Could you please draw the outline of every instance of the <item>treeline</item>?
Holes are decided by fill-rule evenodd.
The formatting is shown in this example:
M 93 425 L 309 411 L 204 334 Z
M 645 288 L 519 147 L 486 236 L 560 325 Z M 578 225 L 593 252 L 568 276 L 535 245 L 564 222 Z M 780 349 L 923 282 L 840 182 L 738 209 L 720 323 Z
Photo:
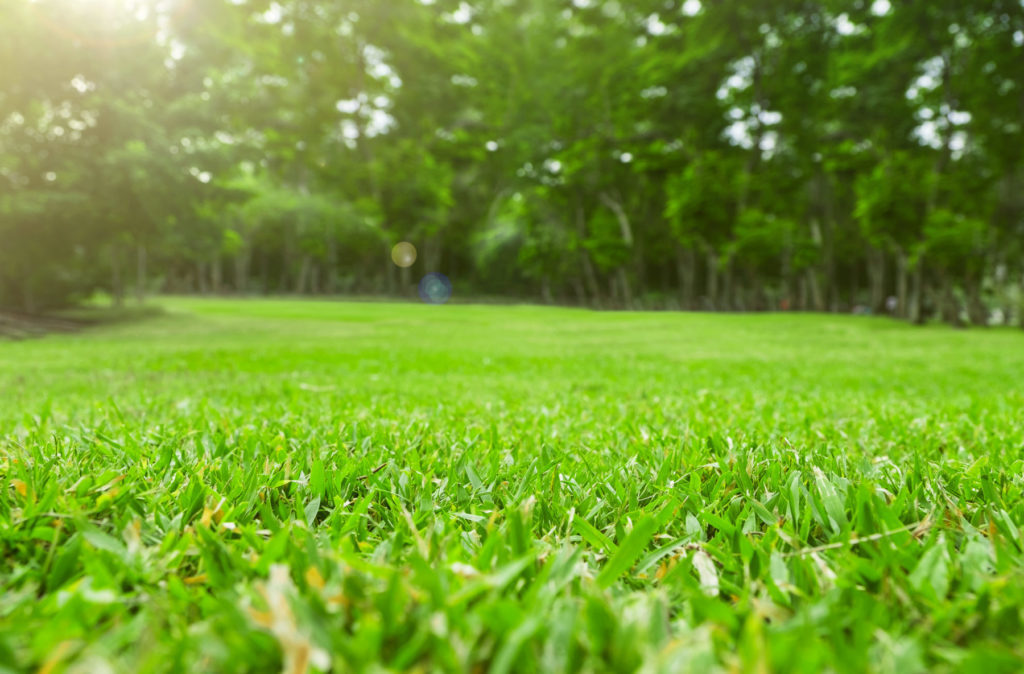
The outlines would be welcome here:
M 405 294 L 428 271 L 449 275 L 459 296 L 501 295 L 601 307 L 889 312 L 912 320 L 987 323 L 994 314 L 1024 325 L 1024 5 L 1018 0 L 608 0 L 202 0 L 0 0 L 0 306 L 29 312 L 69 303 L 102 289 L 119 298 L 148 292 Z M 400 240 L 414 243 L 420 255 L 411 270 L 396 267 L 390 251 Z

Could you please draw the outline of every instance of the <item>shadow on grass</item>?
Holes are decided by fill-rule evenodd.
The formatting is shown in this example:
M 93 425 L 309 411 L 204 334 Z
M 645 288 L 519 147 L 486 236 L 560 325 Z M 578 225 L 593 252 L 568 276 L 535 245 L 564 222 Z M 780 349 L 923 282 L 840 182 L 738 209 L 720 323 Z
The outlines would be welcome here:
M 167 313 L 162 306 L 154 306 L 111 307 L 83 306 L 35 314 L 0 311 L 0 339 L 19 340 L 45 336 L 54 333 L 71 333 L 98 326 L 142 321 L 163 316 Z

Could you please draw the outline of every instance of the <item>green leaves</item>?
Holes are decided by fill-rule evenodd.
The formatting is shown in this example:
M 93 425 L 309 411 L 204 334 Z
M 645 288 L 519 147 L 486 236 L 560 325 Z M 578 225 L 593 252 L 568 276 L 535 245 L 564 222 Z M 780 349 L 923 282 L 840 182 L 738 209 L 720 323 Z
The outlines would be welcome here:
M 654 517 L 645 517 L 636 523 L 626 538 L 615 550 L 610 559 L 606 562 L 596 580 L 597 585 L 602 588 L 607 588 L 631 568 L 633 564 L 645 551 L 649 542 L 658 529 L 658 520 Z
M 82 537 L 96 549 L 108 552 L 120 558 L 124 559 L 127 554 L 127 550 L 123 543 L 112 537 L 100 531 L 90 530 L 83 532 Z
M 950 582 L 949 556 L 945 548 L 945 543 L 941 537 L 926 549 L 909 578 L 911 585 L 917 590 L 936 602 L 944 600 L 949 590 Z
M 575 531 L 592 546 L 608 554 L 613 554 L 616 548 L 610 539 L 603 533 L 581 517 L 575 517 L 573 520 L 573 526 Z

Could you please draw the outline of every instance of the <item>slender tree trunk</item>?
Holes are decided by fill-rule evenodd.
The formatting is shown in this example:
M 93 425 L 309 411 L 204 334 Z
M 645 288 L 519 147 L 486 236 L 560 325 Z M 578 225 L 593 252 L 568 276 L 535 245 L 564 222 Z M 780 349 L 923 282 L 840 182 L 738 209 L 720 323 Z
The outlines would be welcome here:
M 923 270 L 924 264 L 923 255 L 917 261 L 913 273 L 913 280 L 910 301 L 910 312 L 909 317 L 911 322 L 917 324 L 922 324 L 925 320 L 923 304 L 924 284 Z
M 392 246 L 386 243 L 385 246 L 386 273 L 385 275 L 387 287 L 387 291 L 389 295 L 395 295 L 397 291 L 400 283 L 399 278 L 398 267 L 394 263 L 392 259 Z
M 146 288 L 147 264 L 147 251 L 144 244 L 140 243 L 137 246 L 136 286 L 136 299 L 139 304 L 145 302 Z
M 409 267 L 404 267 L 400 269 L 400 295 L 407 297 L 411 296 L 413 294 L 412 269 Z
M 782 256 L 780 262 L 780 277 L 782 280 L 782 289 L 781 294 L 783 298 L 787 298 L 792 295 L 792 288 L 794 283 L 793 262 L 793 252 L 791 244 L 787 244 L 782 251 Z M 770 310 L 779 310 L 784 303 L 777 298 L 774 302 L 768 298 L 766 290 L 762 294 L 765 298 L 765 303 Z
M 818 312 L 823 312 L 825 308 L 824 298 L 823 298 L 817 276 L 813 269 L 808 269 L 807 276 L 808 286 L 813 309 Z
M 581 306 L 585 306 L 588 304 L 586 292 L 583 284 L 578 277 L 575 276 L 570 279 L 570 284 L 576 295 L 578 304 Z
M 31 281 L 27 278 L 24 278 L 20 288 L 22 297 L 22 307 L 25 313 L 31 315 L 36 312 L 36 303 Z
M 307 284 L 307 280 L 310 273 L 310 269 L 312 261 L 309 255 L 304 255 L 301 264 L 296 280 L 294 288 L 294 293 L 301 295 L 306 292 Z
M 310 268 L 309 277 L 309 290 L 310 294 L 316 295 L 320 294 L 321 288 L 320 282 L 321 268 L 318 263 L 312 263 Z
M 869 247 L 867 256 L 868 264 L 868 271 L 870 286 L 870 304 L 872 312 L 877 313 L 883 313 L 885 309 L 885 259 L 884 252 L 873 247 Z
M 423 252 L 423 260 L 426 273 L 432 273 L 440 271 L 440 264 L 442 252 L 442 247 L 439 235 L 435 234 L 426 239 Z
M 731 258 L 727 258 L 725 268 L 723 271 L 723 289 L 721 303 L 723 309 L 728 311 L 735 309 L 734 284 L 734 277 L 733 262 Z
M 692 310 L 694 307 L 694 297 L 696 270 L 696 261 L 693 249 L 677 247 L 677 271 L 679 279 L 681 291 L 681 301 L 683 310 Z
M 196 261 L 196 269 L 197 289 L 199 293 L 205 295 L 208 291 L 208 287 L 206 271 L 206 264 L 201 261 Z
M 634 300 L 632 290 L 626 269 L 622 267 L 620 267 L 617 274 L 619 279 L 619 285 L 623 304 L 625 308 L 630 309 L 634 308 L 633 303 Z
M 580 246 L 580 256 L 584 279 L 588 291 L 590 295 L 594 306 L 599 309 L 602 307 L 600 287 L 597 280 L 597 276 L 588 252 L 585 247 Z M 582 206 L 577 203 L 576 214 L 576 223 L 577 231 L 581 242 L 586 240 L 587 236 L 585 216 Z
M 633 248 L 634 239 L 631 224 L 627 215 L 618 200 L 614 199 L 607 194 L 602 192 L 599 196 L 600 200 L 613 212 L 620 226 L 621 236 L 626 247 Z
M 589 253 L 585 250 L 581 250 L 581 262 L 584 274 L 584 280 L 590 296 L 592 305 L 598 309 L 602 308 L 602 294 L 593 265 L 590 259 Z
M 234 284 L 236 293 L 243 294 L 246 292 L 248 285 L 248 276 L 252 253 L 248 242 L 243 242 L 242 246 L 235 258 L 235 275 Z
M 289 227 L 285 232 L 284 237 L 283 263 L 279 283 L 279 292 L 287 293 L 292 285 L 293 281 L 291 277 L 295 266 L 295 259 L 296 255 L 292 232 Z
M 328 234 L 326 244 L 326 252 L 324 288 L 327 293 L 333 295 L 337 292 L 337 241 L 335 236 Z
M 633 282 L 631 285 L 631 292 L 641 301 L 647 293 L 648 283 L 648 271 L 647 262 L 642 242 L 637 242 L 633 250 L 634 251 L 632 268 L 633 276 Z
M 261 291 L 263 295 L 268 295 L 270 291 L 269 264 L 269 255 L 266 250 L 261 250 L 260 261 L 261 268 L 260 272 L 261 278 Z
M 900 248 L 897 252 L 897 283 L 898 315 L 902 318 L 910 318 L 911 314 L 908 304 L 909 299 L 908 286 L 908 263 L 907 256 Z
M 1018 291 L 1017 312 L 1018 327 L 1024 330 L 1024 272 L 1021 273 L 1020 283 Z
M 997 251 L 994 263 L 994 277 L 997 300 L 997 305 L 1003 316 L 1004 323 L 1008 325 L 1012 323 L 1014 312 L 1014 307 L 1011 302 L 1012 292 L 1012 279 L 1009 273 L 1006 259 L 1001 251 Z
M 122 278 L 122 262 L 120 252 L 120 245 L 113 244 L 110 251 L 111 263 L 111 278 L 112 286 L 111 288 L 113 304 L 118 307 L 122 307 L 124 300 L 124 292 Z
M 211 261 L 211 289 L 214 294 L 219 294 L 222 290 L 223 279 L 222 268 L 222 262 L 220 256 L 216 255 Z
M 719 309 L 718 286 L 718 278 L 719 274 L 718 265 L 718 259 L 716 253 L 709 247 L 707 251 L 707 272 L 706 286 L 709 308 L 710 310 L 715 311 Z
M 835 256 L 835 237 L 836 227 L 833 198 L 830 190 L 828 195 L 825 199 L 825 217 L 823 218 L 822 237 L 823 270 L 824 290 L 824 299 L 829 311 L 833 313 L 838 312 L 840 299 Z M 828 180 L 823 175 L 822 180 Z
M 748 303 L 750 289 L 744 278 L 745 274 L 736 274 L 739 278 L 735 284 L 735 297 L 733 303 L 733 308 L 741 312 L 753 310 L 752 305 Z
M 967 304 L 969 320 L 973 325 L 984 326 L 988 326 L 988 313 L 981 296 L 981 279 L 976 277 L 969 277 L 966 283 Z
M 941 314 L 944 321 L 950 325 L 955 326 L 960 326 L 959 313 L 959 307 L 953 290 L 952 283 L 947 274 L 943 273 L 941 279 L 940 298 Z
M 543 276 L 541 280 L 541 293 L 542 301 L 546 304 L 553 304 L 553 300 L 550 285 L 549 279 L 547 276 Z
M 620 226 L 620 233 L 625 247 L 629 250 L 632 264 L 638 272 L 638 277 L 642 279 L 643 262 L 634 243 L 633 229 L 629 218 L 621 204 L 621 200 L 613 197 L 603 191 L 599 196 L 600 201 L 611 210 Z M 621 267 L 617 272 L 619 279 L 619 286 L 622 296 L 622 301 L 627 308 L 632 308 L 633 302 L 633 293 L 626 269 Z

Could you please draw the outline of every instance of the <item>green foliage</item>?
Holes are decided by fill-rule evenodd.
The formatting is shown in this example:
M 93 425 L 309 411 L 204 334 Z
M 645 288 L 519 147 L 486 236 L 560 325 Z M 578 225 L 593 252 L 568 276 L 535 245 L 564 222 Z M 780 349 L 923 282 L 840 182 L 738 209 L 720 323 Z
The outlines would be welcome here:
M 327 671 L 433 670 L 442 671 L 1019 671 L 1024 661 L 1019 636 L 1024 618 L 1024 483 L 1022 477 L 1024 349 L 1018 332 L 965 333 L 862 319 L 810 316 L 596 313 L 554 309 L 174 299 L 162 319 L 0 347 L 0 666 L 13 671 Z
M 700 244 L 716 247 L 729 239 L 730 231 L 736 217 L 738 165 L 717 153 L 706 153 L 686 167 L 684 171 L 667 182 L 666 215 L 678 240 L 686 245 Z
M 927 196 L 932 187 L 929 183 L 930 178 L 925 160 L 903 153 L 897 153 L 881 163 L 869 174 L 862 175 L 856 184 L 857 204 L 855 215 L 866 238 L 876 245 L 892 246 L 905 252 L 919 240 L 925 220 Z
M 989 244 L 989 228 L 984 221 L 954 213 L 945 209 L 937 209 L 930 214 L 924 226 L 922 250 L 947 273 L 963 274 L 963 267 L 971 266 L 976 269 L 979 265 L 978 256 L 983 255 Z
M 1024 87 L 1024 7 L 1013 0 L 925 3 L 774 2 L 568 3 L 558 1 L 317 2 L 5 0 L 0 47 L 0 308 L 39 312 L 103 289 L 119 300 L 129 285 L 175 291 L 409 294 L 425 272 L 443 271 L 474 291 L 607 307 L 777 308 L 768 295 L 799 309 L 843 310 L 902 291 L 911 272 L 915 307 L 950 284 L 973 305 L 972 320 L 985 322 L 986 304 L 1006 303 L 1024 271 L 1024 140 L 1019 93 Z M 413 243 L 421 254 L 409 272 L 394 269 L 387 250 L 400 241 Z M 988 235 L 937 234 L 945 210 Z

